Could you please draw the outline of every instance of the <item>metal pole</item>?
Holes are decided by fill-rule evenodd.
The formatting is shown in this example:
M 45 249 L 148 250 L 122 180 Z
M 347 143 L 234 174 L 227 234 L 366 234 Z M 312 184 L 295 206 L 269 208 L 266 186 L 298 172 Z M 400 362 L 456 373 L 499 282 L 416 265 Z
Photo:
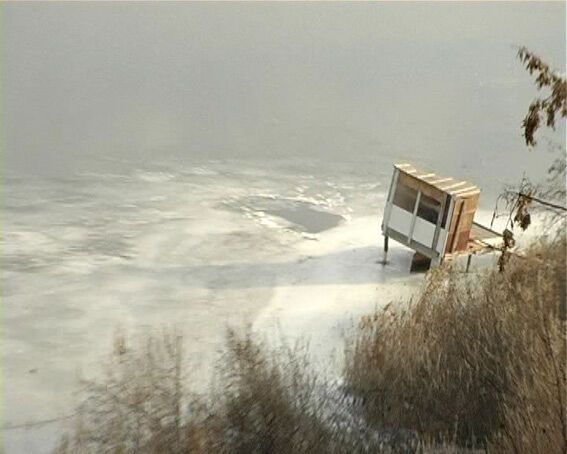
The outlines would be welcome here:
M 388 243 L 389 237 L 386 235 L 384 235 L 384 250 L 383 259 L 383 263 L 387 263 L 388 249 Z
M 468 274 L 469 270 L 471 264 L 472 258 L 472 254 L 469 254 L 468 256 L 466 268 L 466 271 Z

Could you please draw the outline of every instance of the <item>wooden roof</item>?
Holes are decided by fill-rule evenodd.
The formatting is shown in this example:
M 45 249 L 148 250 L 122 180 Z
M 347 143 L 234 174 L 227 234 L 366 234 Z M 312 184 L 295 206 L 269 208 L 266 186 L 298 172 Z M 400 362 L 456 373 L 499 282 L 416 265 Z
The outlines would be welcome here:
M 449 177 L 444 177 L 431 173 L 420 171 L 409 164 L 403 163 L 401 164 L 395 164 L 394 167 L 407 174 L 415 178 L 425 182 L 434 187 L 442 191 L 451 195 L 464 198 L 472 196 L 480 193 L 480 189 L 476 185 Z

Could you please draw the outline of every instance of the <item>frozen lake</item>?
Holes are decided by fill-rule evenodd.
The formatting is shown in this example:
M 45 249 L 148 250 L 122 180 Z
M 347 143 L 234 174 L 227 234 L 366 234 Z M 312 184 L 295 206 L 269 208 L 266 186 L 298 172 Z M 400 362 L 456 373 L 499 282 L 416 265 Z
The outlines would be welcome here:
M 14 174 L 7 175 L 3 249 L 5 426 L 12 426 L 64 417 L 73 411 L 79 376 L 92 376 L 100 372 L 101 360 L 110 350 L 115 332 L 134 334 L 173 326 L 184 335 L 185 353 L 196 375 L 191 380 L 199 386 L 207 384 L 227 326 L 250 324 L 262 336 L 310 339 L 315 362 L 323 362 L 321 369 L 337 373 L 344 336 L 360 316 L 382 304 L 408 297 L 421 282 L 421 275 L 408 276 L 411 251 L 395 243 L 391 249 L 389 266 L 381 266 L 381 214 L 391 173 L 390 165 L 330 164 L 289 160 L 263 163 L 212 161 L 196 164 L 169 163 L 156 168 L 132 167 L 126 171 L 118 167 L 111 172 L 79 173 L 62 177 L 25 178 Z M 28 428 L 13 428 L 4 432 L 7 452 L 47 452 L 61 429 L 57 422 Z
M 178 328 L 184 335 L 185 351 L 203 384 L 207 382 L 227 324 L 255 323 L 260 316 L 267 324 L 277 305 L 283 288 L 293 298 L 292 288 L 328 288 L 332 293 L 336 285 L 374 285 L 374 277 L 365 272 L 351 277 L 325 272 L 329 263 L 349 261 L 356 254 L 363 257 L 371 268 L 376 268 L 379 220 L 376 215 L 384 196 L 382 186 L 390 169 L 385 169 L 380 181 L 344 171 L 316 172 L 302 165 L 302 171 L 292 163 L 264 166 L 216 162 L 199 165 L 174 165 L 151 169 L 77 174 L 64 177 L 31 179 L 9 174 L 7 181 L 3 243 L 5 424 L 9 426 L 62 417 L 72 412 L 78 376 L 98 373 L 101 359 L 110 349 L 114 332 L 136 333 L 169 326 Z M 44 452 L 53 440 L 55 423 L 28 429 L 10 429 L 4 434 L 7 451 Z M 369 216 L 370 238 L 350 239 L 348 244 L 326 242 L 324 249 L 321 236 L 333 231 L 347 232 L 355 219 Z M 319 303 L 299 292 L 303 304 L 314 307 Z

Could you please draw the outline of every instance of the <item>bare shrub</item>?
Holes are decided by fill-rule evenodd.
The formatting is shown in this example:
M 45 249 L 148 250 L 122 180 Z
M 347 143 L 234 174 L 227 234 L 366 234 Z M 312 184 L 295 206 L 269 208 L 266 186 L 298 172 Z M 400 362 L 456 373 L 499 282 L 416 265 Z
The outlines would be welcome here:
M 321 422 L 316 394 L 317 382 L 308 365 L 306 349 L 301 344 L 291 347 L 284 344 L 278 352 L 269 351 L 263 344 L 252 338 L 250 331 L 239 334 L 229 329 L 224 360 L 225 364 L 221 371 L 220 381 L 222 386 L 220 394 L 222 419 L 224 423 L 225 435 L 222 444 L 225 452 L 244 453 L 302 453 L 331 452 L 328 443 L 330 434 Z
M 221 388 L 214 394 L 221 404 L 216 413 L 220 418 L 223 429 L 217 451 L 235 453 L 349 453 L 358 452 L 405 453 L 419 451 L 429 452 L 430 446 L 421 442 L 410 430 L 391 431 L 368 426 L 359 411 L 359 404 L 340 382 L 329 382 L 318 379 L 308 360 L 308 345 L 301 342 L 291 346 L 282 341 L 279 348 L 275 349 L 253 337 L 250 331 L 238 332 L 229 329 L 225 349 L 224 366 L 220 372 Z
M 195 399 L 183 385 L 186 380 L 181 359 L 180 339 L 176 336 L 148 337 L 131 348 L 122 337 L 118 337 L 104 377 L 99 381 L 86 383 L 86 400 L 80 407 L 74 429 L 70 435 L 63 437 L 57 450 L 59 454 L 104 452 L 123 453 L 191 452 L 196 453 L 328 453 L 375 452 L 393 453 L 414 452 L 420 443 L 410 432 L 373 431 L 356 412 L 357 405 L 339 385 L 318 381 L 307 361 L 307 344 L 286 345 L 283 340 L 279 348 L 269 347 L 253 336 L 249 329 L 239 332 L 229 329 L 222 361 L 216 380 L 216 386 L 207 398 Z
M 365 399 L 364 409 L 368 422 L 377 427 L 403 427 L 416 430 L 423 437 L 432 441 L 453 438 L 462 446 L 489 446 L 497 451 L 532 452 L 566 452 L 565 396 L 565 237 L 550 244 L 542 243 L 532 248 L 525 257 L 512 259 L 504 273 L 491 272 L 473 277 L 454 272 L 448 267 L 431 272 L 425 291 L 405 312 L 386 309 L 366 318 L 359 334 L 347 353 L 346 376 L 351 386 Z
M 307 353 L 304 346 L 283 346 L 275 353 L 258 341 L 253 341 L 251 332 L 247 329 L 241 333 L 229 329 L 227 337 L 226 349 L 217 379 L 218 388 L 206 399 L 197 399 L 183 385 L 188 382 L 184 372 L 180 336 L 165 334 L 158 337 L 150 335 L 131 346 L 120 336 L 116 337 L 113 352 L 106 365 L 104 377 L 97 381 L 85 381 L 85 399 L 79 408 L 72 433 L 62 438 L 56 450 L 59 454 L 112 452 L 119 453 L 195 452 L 270 453 L 334 452 L 329 448 L 330 434 L 319 419 L 314 377 L 307 364 Z
M 105 368 L 104 378 L 99 381 L 84 381 L 85 399 L 80 406 L 72 435 L 63 438 L 56 451 L 60 453 L 92 453 L 109 452 L 130 453 L 159 452 L 161 447 L 167 447 L 167 453 L 186 452 L 188 446 L 196 442 L 196 433 L 185 417 L 189 403 L 195 413 L 200 411 L 197 400 L 191 400 L 184 387 L 185 378 L 183 374 L 181 340 L 177 334 L 165 333 L 158 337 L 149 335 L 133 345 L 129 345 L 124 336 L 116 336 L 113 351 Z

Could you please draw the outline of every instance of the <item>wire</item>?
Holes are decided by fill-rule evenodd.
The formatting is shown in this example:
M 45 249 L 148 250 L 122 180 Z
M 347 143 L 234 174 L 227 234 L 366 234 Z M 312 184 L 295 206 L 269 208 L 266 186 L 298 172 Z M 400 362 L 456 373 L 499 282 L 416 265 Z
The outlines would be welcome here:
M 521 192 L 509 191 L 505 191 L 508 193 L 515 194 L 521 197 L 524 197 L 528 199 L 539 203 L 546 206 L 556 209 L 562 210 L 567 212 L 567 207 L 550 202 L 525 194 Z
M 18 429 L 25 429 L 59 422 L 71 419 L 78 414 L 74 413 L 69 415 L 65 416 L 48 419 L 24 423 L 10 425 L 6 425 L 0 428 L 1 431 L 11 430 Z

